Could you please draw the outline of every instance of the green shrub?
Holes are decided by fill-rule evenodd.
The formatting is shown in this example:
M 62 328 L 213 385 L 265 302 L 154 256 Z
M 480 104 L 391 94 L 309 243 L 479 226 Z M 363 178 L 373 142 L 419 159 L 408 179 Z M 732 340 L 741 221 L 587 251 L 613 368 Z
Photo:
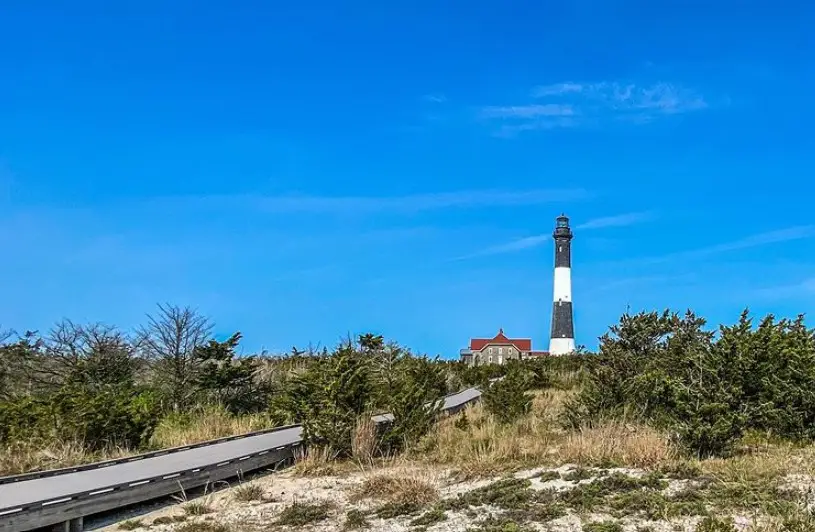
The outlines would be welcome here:
M 112 387 L 96 391 L 74 386 L 66 386 L 50 396 L 35 398 L 28 397 L 0 404 L 0 441 L 12 441 L 33 439 L 52 440 L 58 438 L 82 442 L 91 451 L 117 446 L 135 449 L 148 441 L 159 420 L 158 404 L 150 391 L 129 387 Z
M 303 372 L 294 375 L 285 385 L 281 393 L 272 400 L 273 416 L 279 421 L 289 423 L 302 423 L 305 444 L 328 448 L 336 456 L 350 456 L 353 431 L 359 418 L 371 410 L 376 391 L 372 377 L 370 359 L 349 345 L 344 345 L 331 356 L 314 360 Z
M 439 366 L 425 358 L 408 357 L 400 360 L 395 369 L 396 375 L 395 386 L 387 402 L 387 409 L 393 416 L 393 420 L 385 427 L 382 437 L 383 448 L 391 452 L 397 452 L 416 442 L 429 431 L 436 420 L 442 404 L 440 400 L 445 389 L 445 380 L 443 371 Z
M 201 402 L 219 404 L 234 415 L 253 413 L 264 409 L 268 402 L 269 387 L 255 378 L 258 368 L 257 359 L 252 356 L 238 356 L 236 350 L 242 336 L 239 331 L 223 342 L 211 340 L 206 344 L 195 348 L 193 352 L 193 361 L 198 367 L 192 382 L 198 391 Z
M 747 420 L 746 411 L 741 401 L 741 384 L 732 374 L 732 360 L 713 344 L 713 334 L 702 329 L 706 321 L 689 312 L 683 317 L 667 312 L 662 314 L 644 313 L 632 316 L 626 315 L 601 338 L 600 355 L 591 360 L 584 387 L 577 399 L 566 406 L 565 419 L 569 425 L 587 425 L 603 417 L 638 417 L 672 431 L 678 443 L 692 454 L 701 457 L 726 454 L 743 432 Z
M 148 441 L 159 420 L 158 403 L 151 392 L 134 388 L 113 388 L 94 393 L 84 389 L 64 388 L 52 397 L 49 405 L 51 414 L 60 420 L 59 432 L 63 437 L 68 436 L 72 439 L 83 442 L 88 449 L 97 450 L 117 446 L 135 449 Z
M 486 410 L 502 423 L 510 423 L 529 412 L 532 402 L 532 395 L 527 393 L 528 382 L 524 373 L 520 368 L 513 367 L 503 379 L 494 382 L 483 391 L 482 400 Z

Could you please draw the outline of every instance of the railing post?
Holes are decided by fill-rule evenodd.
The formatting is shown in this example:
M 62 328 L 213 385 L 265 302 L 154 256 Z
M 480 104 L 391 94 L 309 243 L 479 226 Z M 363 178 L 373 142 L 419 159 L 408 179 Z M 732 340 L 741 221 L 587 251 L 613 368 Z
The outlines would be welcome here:
M 59 523 L 53 526 L 52 529 L 53 532 L 84 532 L 84 521 L 83 517 L 79 517 L 70 520 Z

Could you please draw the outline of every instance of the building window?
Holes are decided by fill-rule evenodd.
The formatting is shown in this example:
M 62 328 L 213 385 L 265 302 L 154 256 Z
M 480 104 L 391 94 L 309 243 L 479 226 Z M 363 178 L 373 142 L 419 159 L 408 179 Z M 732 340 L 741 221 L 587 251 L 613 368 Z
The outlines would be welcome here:
M 493 348 L 491 347 L 489 347 L 488 351 L 491 355 L 493 352 Z
M 491 363 L 493 362 L 493 358 L 491 354 L 488 358 L 488 362 Z
M 498 349 L 498 353 L 501 354 L 503 354 L 503 347 L 499 347 Z
M 502 355 L 499 355 L 498 358 L 498 363 L 499 365 L 503 363 L 503 359 Z

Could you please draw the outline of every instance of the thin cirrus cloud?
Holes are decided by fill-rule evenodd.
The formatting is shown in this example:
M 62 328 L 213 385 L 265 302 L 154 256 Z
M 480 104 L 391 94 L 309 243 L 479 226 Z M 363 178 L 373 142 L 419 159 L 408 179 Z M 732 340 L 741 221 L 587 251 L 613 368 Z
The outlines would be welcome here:
M 573 106 L 564 104 L 530 104 L 532 105 L 512 106 L 488 106 L 483 108 L 480 113 L 482 118 L 523 118 L 554 117 L 571 116 L 575 114 Z
M 409 214 L 425 211 L 458 208 L 474 208 L 486 206 L 526 206 L 544 204 L 553 202 L 576 201 L 590 198 L 589 192 L 580 188 L 563 189 L 503 190 L 490 189 L 418 194 L 395 196 L 328 196 L 288 195 L 274 196 L 252 195 L 210 196 L 181 199 L 169 198 L 164 200 L 176 205 L 180 202 L 196 207 L 212 206 L 221 209 L 227 206 L 273 214 L 306 213 L 339 214 L 375 214 L 379 213 L 400 214 Z
M 579 98 L 583 105 L 594 105 L 603 109 L 622 113 L 628 111 L 647 111 L 664 114 L 673 114 L 702 109 L 708 106 L 705 100 L 693 91 L 677 84 L 662 82 L 644 86 L 631 83 L 610 82 L 582 83 L 567 82 L 536 87 L 532 92 L 533 98 L 564 97 Z
M 575 227 L 576 230 L 594 229 L 610 227 L 616 227 L 627 226 L 646 221 L 654 217 L 654 213 L 648 211 L 643 212 L 636 212 L 628 213 L 612 216 L 596 218 L 588 221 Z
M 476 253 L 460 257 L 460 259 L 464 259 L 490 255 L 509 253 L 536 247 L 546 243 L 552 239 L 552 235 L 548 233 L 521 238 L 502 244 L 486 248 Z M 653 217 L 653 214 L 649 212 L 636 212 L 618 215 L 593 219 L 586 222 L 575 227 L 575 230 L 587 230 L 604 228 L 609 227 L 617 227 L 628 226 L 645 221 Z
M 672 253 L 658 257 L 639 259 L 639 262 L 662 262 L 670 260 L 693 258 L 699 258 L 726 252 L 753 248 L 767 245 L 811 238 L 815 237 L 815 225 L 803 225 L 765 232 L 752 235 L 728 242 L 680 252 Z
M 815 277 L 810 277 L 791 284 L 785 284 L 758 288 L 753 291 L 753 296 L 769 299 L 804 299 L 811 300 L 815 295 Z
M 436 93 L 431 94 L 426 94 L 421 98 L 426 102 L 439 104 L 447 102 L 447 98 L 444 94 Z
M 622 121 L 641 124 L 648 123 L 662 117 L 706 109 L 709 105 L 702 96 L 690 89 L 674 83 L 660 82 L 645 85 L 615 81 L 589 82 L 578 82 L 569 81 L 539 86 L 532 90 L 530 96 L 532 101 L 519 105 L 482 107 L 478 118 L 501 122 L 496 135 L 511 136 L 526 131 L 546 129 L 571 128 L 586 125 L 598 125 L 610 121 Z

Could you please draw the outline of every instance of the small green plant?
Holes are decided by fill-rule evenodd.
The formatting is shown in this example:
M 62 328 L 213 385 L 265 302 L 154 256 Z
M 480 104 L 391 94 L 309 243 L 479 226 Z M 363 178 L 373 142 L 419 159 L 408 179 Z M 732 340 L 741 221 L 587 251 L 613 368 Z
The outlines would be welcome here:
M 577 468 L 570 470 L 567 474 L 563 476 L 563 480 L 577 482 L 584 480 L 590 479 L 594 476 L 592 472 L 588 469 L 583 467 L 577 467 Z
M 435 507 L 425 513 L 421 516 L 411 521 L 411 526 L 428 526 L 446 520 L 447 516 L 441 507 Z
M 289 506 L 283 509 L 274 524 L 286 526 L 301 526 L 325 520 L 329 517 L 330 504 L 326 503 L 303 503 L 296 501 Z
M 370 525 L 364 513 L 357 509 L 352 509 L 347 512 L 344 527 L 345 530 L 356 530 L 369 527 Z
M 186 521 L 187 517 L 186 515 L 176 515 L 174 516 L 163 516 L 156 518 L 152 521 L 151 525 L 160 525 L 165 524 L 180 523 Z
M 548 501 L 535 500 L 533 503 L 525 504 L 520 509 L 507 510 L 506 517 L 513 519 L 520 522 L 533 522 L 544 523 L 567 515 L 567 511 L 563 505 L 558 503 L 551 503 Z M 536 499 L 547 499 L 547 494 L 540 497 L 536 497 Z
M 543 471 L 532 478 L 538 478 L 542 482 L 546 482 L 560 479 L 562 475 L 556 471 Z
M 134 530 L 142 527 L 145 525 L 139 520 L 127 520 L 119 524 L 119 528 L 123 530 Z
M 735 532 L 736 529 L 732 518 L 724 518 L 722 519 L 711 516 L 709 516 L 700 521 L 695 530 L 697 532 Z
M 222 523 L 211 521 L 201 521 L 197 522 L 189 522 L 184 524 L 179 527 L 175 528 L 174 532 L 231 532 L 230 527 Z
M 675 479 L 695 479 L 702 476 L 702 470 L 697 464 L 689 461 L 679 461 L 662 467 L 659 471 L 664 477 Z
M 393 501 L 385 503 L 376 510 L 376 516 L 385 519 L 389 519 L 404 515 L 410 515 L 418 512 L 424 507 L 421 503 L 411 500 L 404 500 L 402 501 Z
M 195 502 L 190 502 L 184 505 L 183 509 L 186 515 L 193 516 L 199 516 L 208 514 L 213 512 L 213 509 L 207 504 L 204 502 L 193 501 Z
M 534 529 L 524 526 L 513 520 L 505 517 L 495 518 L 497 517 L 490 516 L 477 527 L 473 528 L 468 528 L 466 532 L 534 532 Z
M 488 504 L 505 509 L 517 509 L 534 500 L 536 493 L 530 489 L 531 481 L 527 479 L 507 478 L 460 495 L 455 498 L 446 500 L 443 504 L 446 509 L 457 510 L 462 510 L 472 506 L 479 506 Z
M 616 472 L 605 477 L 586 484 L 581 484 L 570 490 L 560 493 L 558 497 L 562 503 L 578 511 L 590 511 L 599 506 L 605 504 L 610 497 L 621 494 L 625 494 L 645 489 L 646 490 L 659 491 L 666 487 L 667 483 L 659 479 L 658 475 L 650 475 L 640 478 L 635 478 Z
M 602 521 L 598 522 L 595 522 L 582 525 L 582 530 L 585 532 L 622 532 L 623 528 L 618 522 L 612 521 Z

